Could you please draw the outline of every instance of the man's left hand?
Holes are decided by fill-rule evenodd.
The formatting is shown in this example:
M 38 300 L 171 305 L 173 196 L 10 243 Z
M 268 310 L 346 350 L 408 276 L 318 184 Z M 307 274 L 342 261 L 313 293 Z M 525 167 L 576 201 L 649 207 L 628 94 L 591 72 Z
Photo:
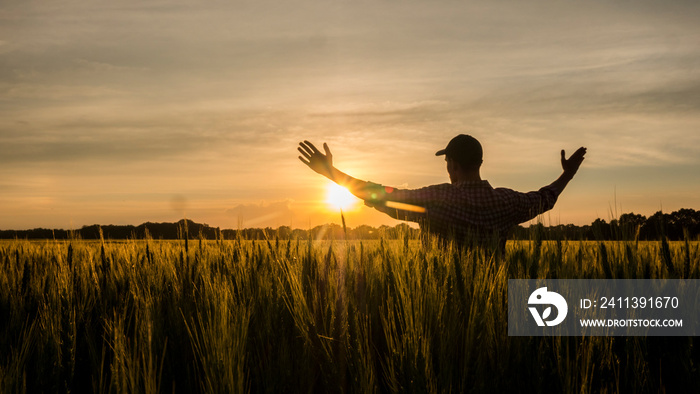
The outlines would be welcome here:
M 318 150 L 311 142 L 306 140 L 299 143 L 298 151 L 303 155 L 298 158 L 313 170 L 318 173 L 332 180 L 332 175 L 333 163 L 332 159 L 333 157 L 327 144 L 323 144 L 325 155 Z

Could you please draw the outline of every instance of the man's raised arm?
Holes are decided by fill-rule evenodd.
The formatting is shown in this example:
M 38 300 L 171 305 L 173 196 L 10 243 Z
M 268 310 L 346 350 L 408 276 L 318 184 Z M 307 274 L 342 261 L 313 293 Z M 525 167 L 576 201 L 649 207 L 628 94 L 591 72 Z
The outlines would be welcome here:
M 299 143 L 298 151 L 302 154 L 298 158 L 311 169 L 343 187 L 347 188 L 352 194 L 363 200 L 369 200 L 371 196 L 371 189 L 374 184 L 361 180 L 355 178 L 339 170 L 333 166 L 332 155 L 327 144 L 323 144 L 325 154 L 321 153 L 311 142 L 305 140 Z

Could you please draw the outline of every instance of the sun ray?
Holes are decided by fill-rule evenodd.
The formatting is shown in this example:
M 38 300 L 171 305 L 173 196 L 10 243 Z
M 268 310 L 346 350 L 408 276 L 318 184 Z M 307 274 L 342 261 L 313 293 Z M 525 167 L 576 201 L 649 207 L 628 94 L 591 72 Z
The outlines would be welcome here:
M 326 203 L 335 210 L 350 211 L 355 209 L 358 207 L 360 200 L 355 196 L 346 188 L 334 183 L 329 183 L 327 188 Z

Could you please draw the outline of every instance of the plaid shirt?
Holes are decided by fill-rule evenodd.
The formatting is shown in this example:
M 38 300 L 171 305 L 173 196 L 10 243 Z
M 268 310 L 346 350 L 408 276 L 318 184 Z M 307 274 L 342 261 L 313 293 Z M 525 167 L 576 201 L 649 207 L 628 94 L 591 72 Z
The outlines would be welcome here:
M 504 250 L 508 231 L 514 226 L 532 219 L 553 207 L 561 191 L 549 186 L 544 187 L 536 191 L 524 193 L 505 188 L 494 188 L 486 181 L 469 181 L 456 184 L 440 184 L 413 190 L 396 189 L 370 183 L 367 204 L 397 219 L 418 222 L 421 229 L 445 239 L 453 239 L 460 244 L 467 242 L 475 242 L 482 245 L 497 241 L 500 249 Z

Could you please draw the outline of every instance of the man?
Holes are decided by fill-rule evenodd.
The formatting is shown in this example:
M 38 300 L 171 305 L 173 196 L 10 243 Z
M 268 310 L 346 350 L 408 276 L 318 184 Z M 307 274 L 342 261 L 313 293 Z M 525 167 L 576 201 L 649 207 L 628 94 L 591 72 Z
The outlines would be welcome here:
M 523 193 L 504 188 L 494 188 L 485 180 L 481 180 L 480 171 L 483 155 L 481 144 L 471 136 L 462 134 L 453 138 L 444 149 L 437 152 L 436 156 L 446 156 L 447 170 L 451 183 L 435 185 L 413 190 L 402 190 L 356 179 L 342 172 L 333 166 L 332 155 L 328 146 L 324 143 L 324 155 L 309 141 L 300 142 L 298 150 L 301 154 L 298 158 L 313 170 L 344 187 L 368 205 L 397 219 L 418 222 L 422 231 L 432 234 L 445 241 L 454 241 L 457 246 L 478 246 L 497 249 L 503 255 L 508 232 L 516 225 L 525 222 L 552 208 L 563 190 L 576 173 L 584 158 L 586 148 L 580 147 L 568 160 L 565 156 L 565 150 L 561 150 L 561 164 L 564 172 L 551 184 L 533 192 Z

